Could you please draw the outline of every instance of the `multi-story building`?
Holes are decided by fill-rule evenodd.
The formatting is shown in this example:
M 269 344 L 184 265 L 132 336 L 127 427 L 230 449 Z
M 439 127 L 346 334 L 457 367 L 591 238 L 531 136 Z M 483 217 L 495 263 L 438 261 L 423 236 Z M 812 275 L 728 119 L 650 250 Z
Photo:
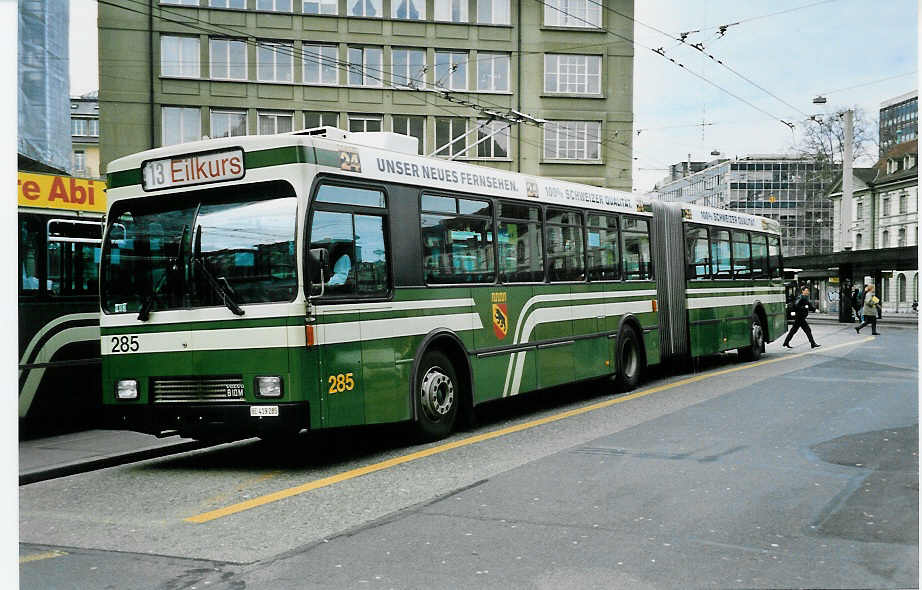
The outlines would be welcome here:
M 879 111 L 879 154 L 881 158 L 895 146 L 908 141 L 916 140 L 918 136 L 918 94 L 916 90 L 882 102 Z
M 99 146 L 99 118 L 98 93 L 92 92 L 80 97 L 70 97 L 71 114 L 72 172 L 73 176 L 97 178 L 101 177 Z
M 36 2 L 18 2 L 18 79 L 17 96 L 18 124 L 17 145 L 19 169 L 56 174 L 66 173 L 70 166 L 70 147 L 67 104 L 69 81 L 68 27 L 69 23 L 69 3 L 65 0 L 47 0 Z
M 812 159 L 780 155 L 750 155 L 732 160 L 716 160 L 702 171 L 663 185 L 655 191 L 654 196 L 667 201 L 680 201 L 738 211 L 774 219 L 780 222 L 782 230 L 782 251 L 787 256 L 832 253 L 832 209 L 827 193 L 835 174 L 841 176 L 841 172 L 829 171 Z
M 851 221 L 848 231 L 850 238 L 848 242 L 854 244 L 854 250 L 870 250 L 918 245 L 918 140 L 911 140 L 895 146 L 872 168 L 854 168 L 854 186 Z M 909 311 L 912 301 L 918 301 L 918 271 L 883 271 L 881 297 L 885 311 Z M 836 237 L 835 250 L 841 250 L 840 244 L 841 240 L 840 209 L 842 200 L 841 183 L 829 195 L 834 207 L 833 217 L 834 221 L 833 231 Z
M 633 38 L 633 0 L 610 0 L 603 5 L 593 0 L 241 0 L 147 0 L 135 6 L 99 4 L 101 157 L 103 166 L 116 157 L 152 147 L 211 137 L 283 132 L 329 124 L 353 131 L 391 131 L 418 137 L 420 153 L 455 156 L 484 165 L 627 190 L 631 189 Z M 502 119 L 492 120 L 486 110 L 525 113 L 547 121 L 544 125 L 517 124 L 505 131 Z M 478 144 L 488 130 L 500 132 Z

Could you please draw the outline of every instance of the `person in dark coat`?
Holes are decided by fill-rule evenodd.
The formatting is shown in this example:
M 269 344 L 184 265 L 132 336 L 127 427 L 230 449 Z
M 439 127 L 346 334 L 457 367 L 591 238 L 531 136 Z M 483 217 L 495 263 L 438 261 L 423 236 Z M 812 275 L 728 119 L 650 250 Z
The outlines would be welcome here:
M 861 309 L 863 305 L 862 290 L 857 287 L 855 287 L 851 295 L 851 303 L 854 313 L 854 320 L 860 322 L 861 320 Z
M 802 329 L 806 335 L 811 345 L 811 348 L 816 348 L 822 345 L 817 344 L 812 336 L 812 332 L 806 320 L 809 312 L 816 311 L 809 300 L 809 287 L 803 287 L 801 296 L 794 303 L 795 320 L 783 343 L 784 347 L 791 348 L 790 341 L 798 329 Z

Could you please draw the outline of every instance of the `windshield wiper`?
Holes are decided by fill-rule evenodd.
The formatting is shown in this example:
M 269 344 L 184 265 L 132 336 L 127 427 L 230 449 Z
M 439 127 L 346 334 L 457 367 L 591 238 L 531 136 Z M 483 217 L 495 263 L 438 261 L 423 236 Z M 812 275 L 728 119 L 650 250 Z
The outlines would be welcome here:
M 245 314 L 244 310 L 240 307 L 234 298 L 233 294 L 233 290 L 225 277 L 215 277 L 213 273 L 208 269 L 201 253 L 201 240 L 202 226 L 197 226 L 193 249 L 193 262 L 197 264 L 202 271 L 209 284 L 221 298 L 224 305 L 236 315 L 241 316 Z
M 155 287 L 141 305 L 137 319 L 141 321 L 148 321 L 150 313 L 157 295 L 162 287 L 168 276 L 177 272 L 180 267 L 179 263 L 182 258 L 183 246 L 188 229 L 188 225 L 184 224 L 179 238 L 178 251 L 177 256 L 169 260 L 170 265 L 167 271 L 163 274 Z

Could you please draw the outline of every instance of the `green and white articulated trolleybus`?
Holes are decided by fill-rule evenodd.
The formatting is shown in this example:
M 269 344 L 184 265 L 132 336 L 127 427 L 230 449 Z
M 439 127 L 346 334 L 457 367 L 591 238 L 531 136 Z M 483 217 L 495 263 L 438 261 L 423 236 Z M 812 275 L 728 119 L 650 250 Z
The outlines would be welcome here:
M 269 437 L 340 426 L 409 421 L 425 439 L 442 438 L 479 403 L 561 384 L 611 376 L 625 390 L 636 387 L 646 366 L 734 349 L 753 359 L 785 329 L 778 228 L 773 221 L 731 212 L 649 201 L 626 193 L 419 156 L 414 138 L 388 133 L 348 133 L 330 127 L 282 135 L 216 139 L 151 150 L 109 164 L 107 217 L 101 268 L 103 399 L 110 425 L 161 435 L 172 433 L 201 438 L 231 434 Z

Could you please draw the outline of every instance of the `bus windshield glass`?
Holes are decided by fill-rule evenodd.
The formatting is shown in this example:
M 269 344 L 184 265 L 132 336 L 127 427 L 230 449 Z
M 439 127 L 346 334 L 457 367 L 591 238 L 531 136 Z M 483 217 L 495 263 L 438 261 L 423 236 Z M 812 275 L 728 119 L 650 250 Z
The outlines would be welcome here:
M 102 260 L 102 309 L 108 313 L 126 313 L 162 310 L 224 305 L 225 297 L 238 304 L 293 301 L 297 288 L 295 253 L 295 236 L 297 201 L 292 188 L 286 183 L 276 182 L 120 201 L 111 207 Z

